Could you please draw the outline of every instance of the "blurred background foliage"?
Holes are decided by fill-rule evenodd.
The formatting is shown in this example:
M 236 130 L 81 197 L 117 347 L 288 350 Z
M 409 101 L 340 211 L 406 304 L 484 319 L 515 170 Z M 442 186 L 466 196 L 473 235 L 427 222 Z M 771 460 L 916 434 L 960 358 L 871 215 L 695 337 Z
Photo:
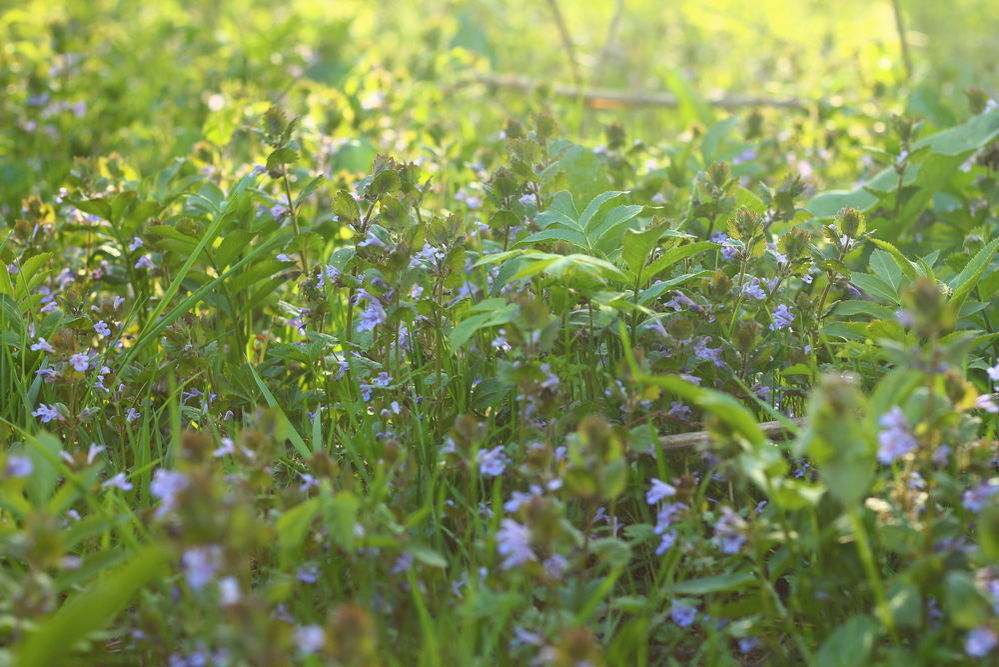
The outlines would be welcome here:
M 906 73 L 891 0 L 712 2 L 636 0 L 561 3 L 558 22 L 551 2 L 506 0 L 282 2 L 256 0 L 37 2 L 0 2 L 0 165 L 4 186 L 1 201 L 9 208 L 63 177 L 70 157 L 121 153 L 140 174 L 197 150 L 203 134 L 221 144 L 238 128 L 249 105 L 278 100 L 322 133 L 366 140 L 341 152 L 343 167 L 366 170 L 376 149 L 418 156 L 434 143 L 436 151 L 456 150 L 471 135 L 499 132 L 505 117 L 550 105 L 566 128 L 598 141 L 604 123 L 621 121 L 632 136 L 652 142 L 673 142 L 718 120 L 702 100 L 721 95 L 800 100 L 801 109 L 740 109 L 746 135 L 770 134 L 811 154 L 818 189 L 838 186 L 857 177 L 858 148 L 889 132 L 887 116 L 908 111 L 941 128 L 968 115 L 963 91 L 977 86 L 993 97 L 999 73 L 999 11 L 983 0 L 899 0 L 913 71 Z M 667 92 L 680 98 L 679 108 L 635 108 L 612 102 L 583 104 L 571 96 L 545 99 L 548 86 L 576 84 L 634 93 Z M 547 85 L 532 91 L 488 85 L 484 76 L 523 76 Z

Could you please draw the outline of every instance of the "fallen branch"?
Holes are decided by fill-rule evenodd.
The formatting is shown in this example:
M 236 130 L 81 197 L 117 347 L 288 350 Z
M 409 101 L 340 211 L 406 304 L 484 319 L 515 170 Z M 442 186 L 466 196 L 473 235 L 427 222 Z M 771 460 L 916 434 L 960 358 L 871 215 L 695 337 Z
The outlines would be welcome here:
M 709 444 L 713 441 L 711 435 L 705 431 L 692 432 L 672 435 L 662 436 L 660 441 L 664 450 L 670 450 L 690 448 Z M 772 440 L 783 440 L 793 435 L 789 429 L 783 422 L 773 421 L 758 424 L 766 436 Z M 805 425 L 805 419 L 791 419 L 793 423 L 800 427 Z
M 593 108 L 664 107 L 678 107 L 680 102 L 674 94 L 666 92 L 633 92 L 607 88 L 584 88 L 559 84 L 548 84 L 526 77 L 514 75 L 498 75 L 482 74 L 475 77 L 474 81 L 495 87 L 515 89 L 530 93 L 544 86 L 557 96 L 583 100 L 589 106 Z M 706 98 L 708 104 L 725 109 L 732 109 L 761 106 L 805 110 L 810 107 L 806 102 L 795 98 L 776 98 L 760 96 L 719 95 Z

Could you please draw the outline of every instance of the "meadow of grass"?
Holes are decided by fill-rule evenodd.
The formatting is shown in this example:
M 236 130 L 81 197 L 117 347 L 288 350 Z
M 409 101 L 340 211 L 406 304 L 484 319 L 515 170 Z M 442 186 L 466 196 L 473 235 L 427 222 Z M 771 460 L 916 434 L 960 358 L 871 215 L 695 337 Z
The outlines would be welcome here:
M 246 0 L 58 3 L 0 2 L 0 657 L 0 665 L 764 665 L 965 664 L 999 657 L 999 312 L 999 18 L 987 2 L 675 2 L 285 2 Z

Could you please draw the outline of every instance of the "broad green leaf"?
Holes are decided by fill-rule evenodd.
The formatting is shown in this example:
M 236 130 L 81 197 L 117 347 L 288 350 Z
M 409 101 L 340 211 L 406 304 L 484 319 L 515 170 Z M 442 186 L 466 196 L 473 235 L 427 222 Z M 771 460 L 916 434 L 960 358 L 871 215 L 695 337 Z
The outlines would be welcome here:
M 818 654 L 818 667 L 855 667 L 869 664 L 869 658 L 880 629 L 879 623 L 873 618 L 867 615 L 858 615 L 851 618 L 833 632 L 823 643 Z
M 592 227 L 592 223 L 600 210 L 604 205 L 613 200 L 629 194 L 627 191 L 607 191 L 595 197 L 589 202 L 584 210 L 580 215 L 578 221 L 578 225 L 589 232 Z
M 78 642 L 110 623 L 141 587 L 152 580 L 161 576 L 169 558 L 168 552 L 159 546 L 149 546 L 135 553 L 125 566 L 106 576 L 86 590 L 78 592 L 52 616 L 40 622 L 37 629 L 29 634 L 15 654 L 15 663 L 22 665 L 52 665 L 63 664 Z
M 757 576 L 751 572 L 742 572 L 687 580 L 668 586 L 667 591 L 672 595 L 678 596 L 685 595 L 704 595 L 712 593 L 741 589 L 757 581 Z
M 959 274 L 949 282 L 949 286 L 954 290 L 951 299 L 955 303 L 959 302 L 973 290 L 979 279 L 991 262 L 999 248 L 999 239 L 995 239 L 979 251 L 968 263 Z
M 653 248 L 655 248 L 665 229 L 665 224 L 658 224 L 649 227 L 644 230 L 638 230 L 630 229 L 625 231 L 622 243 L 622 256 L 626 265 L 634 274 L 638 275 L 644 267 Z
M 712 249 L 719 247 L 719 245 L 715 243 L 707 241 L 701 241 L 676 247 L 668 250 L 650 264 L 648 268 L 643 274 L 646 280 L 650 280 L 669 267 L 678 262 L 706 251 Z

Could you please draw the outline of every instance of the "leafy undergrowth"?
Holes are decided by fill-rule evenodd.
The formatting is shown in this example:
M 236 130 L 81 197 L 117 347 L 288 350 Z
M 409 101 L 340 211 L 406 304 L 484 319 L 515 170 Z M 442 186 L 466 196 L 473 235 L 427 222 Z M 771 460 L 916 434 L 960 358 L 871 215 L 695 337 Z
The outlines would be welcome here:
M 12 215 L 0 243 L 0 384 L 5 390 L 0 419 L 0 661 L 21 664 L 556 664 L 940 664 L 995 655 L 999 634 L 999 520 L 996 429 L 999 335 L 992 329 L 999 282 L 999 109 L 975 95 L 950 128 L 895 116 L 854 187 L 823 192 L 784 171 L 781 143 L 728 117 L 671 146 L 627 141 L 621 125 L 610 125 L 598 149 L 568 139 L 549 111 L 510 120 L 465 147 L 437 141 L 420 160 L 368 154 L 370 126 L 318 122 L 315 110 L 295 119 L 265 102 L 206 120 L 206 138 L 191 155 L 141 173 L 121 154 L 77 160 L 34 172 L 51 178 Z

